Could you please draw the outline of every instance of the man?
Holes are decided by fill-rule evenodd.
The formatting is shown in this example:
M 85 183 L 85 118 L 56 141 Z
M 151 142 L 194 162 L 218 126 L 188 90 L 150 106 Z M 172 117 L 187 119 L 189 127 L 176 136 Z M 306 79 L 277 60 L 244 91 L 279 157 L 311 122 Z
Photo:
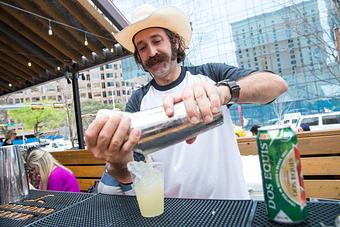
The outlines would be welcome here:
M 222 109 L 224 117 L 224 124 L 197 137 L 161 150 L 147 156 L 152 161 L 163 162 L 165 166 L 165 196 L 170 197 L 194 198 L 229 199 L 249 199 L 243 177 L 241 160 L 229 111 L 225 105 L 233 102 L 244 103 L 268 103 L 287 90 L 287 85 L 281 77 L 269 72 L 258 72 L 240 69 L 223 64 L 210 64 L 194 67 L 181 67 L 180 62 L 184 60 L 185 54 L 184 50 L 188 47 L 191 37 L 191 27 L 189 21 L 182 11 L 174 7 L 165 7 L 156 9 L 149 5 L 143 5 L 134 12 L 131 24 L 115 36 L 118 42 L 129 51 L 134 52 L 136 60 L 152 75 L 153 79 L 150 83 L 135 92 L 127 103 L 126 111 L 134 112 L 164 105 L 165 113 L 170 117 L 174 114 L 173 107 L 174 103 L 184 101 L 188 118 L 194 124 L 200 121 L 211 122 L 213 114 Z M 100 188 L 101 192 L 110 193 L 117 191 L 129 192 L 131 181 L 131 177 L 126 166 L 129 161 L 133 160 L 133 148 L 138 142 L 141 133 L 137 130 L 132 130 L 129 134 L 130 119 L 124 115 L 116 114 L 97 117 L 89 127 L 85 135 L 85 139 L 89 149 L 95 157 L 107 161 L 106 172 L 103 177 Z
M 261 127 L 258 125 L 253 125 L 250 130 L 250 131 L 254 137 L 255 136 L 256 136 L 258 132 L 258 129 Z

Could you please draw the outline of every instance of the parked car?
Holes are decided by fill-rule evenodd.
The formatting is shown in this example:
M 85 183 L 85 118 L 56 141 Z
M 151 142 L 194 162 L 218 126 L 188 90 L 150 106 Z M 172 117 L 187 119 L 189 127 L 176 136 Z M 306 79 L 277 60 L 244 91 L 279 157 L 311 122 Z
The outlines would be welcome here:
M 292 127 L 296 127 L 296 125 L 300 117 L 302 116 L 300 112 L 295 112 L 297 113 L 290 113 L 284 114 L 283 124 L 288 124 L 292 126 Z
M 72 148 L 72 145 L 70 141 L 65 140 L 61 139 L 56 139 L 58 140 L 51 140 L 48 145 L 43 148 L 43 149 L 51 152 L 52 151 L 64 151 Z
M 340 111 L 337 112 L 323 113 L 308 115 L 302 115 L 299 119 L 297 125 L 297 127 L 299 127 L 304 123 L 309 125 L 311 131 L 321 130 L 325 130 L 340 129 Z

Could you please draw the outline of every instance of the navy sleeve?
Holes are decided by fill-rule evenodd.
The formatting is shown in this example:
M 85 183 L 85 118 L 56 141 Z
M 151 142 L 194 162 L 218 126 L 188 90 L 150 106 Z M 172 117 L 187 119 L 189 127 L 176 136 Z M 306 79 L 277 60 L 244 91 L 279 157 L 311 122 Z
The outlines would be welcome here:
M 130 112 L 131 113 L 136 112 L 140 110 L 140 102 L 138 102 L 138 96 L 139 90 L 135 91 L 134 91 L 128 101 L 126 105 L 125 110 L 126 112 Z
M 150 88 L 151 84 L 152 83 L 148 83 L 148 84 L 144 86 L 133 92 L 126 105 L 125 111 L 131 113 L 140 111 L 140 108 L 143 97 L 144 97 Z
M 211 78 L 213 81 L 218 82 L 224 79 L 229 79 L 235 81 L 239 80 L 239 79 L 257 71 L 257 70 L 242 69 L 222 63 L 210 63 L 202 65 L 191 67 L 186 68 L 193 74 L 200 74 L 205 75 Z

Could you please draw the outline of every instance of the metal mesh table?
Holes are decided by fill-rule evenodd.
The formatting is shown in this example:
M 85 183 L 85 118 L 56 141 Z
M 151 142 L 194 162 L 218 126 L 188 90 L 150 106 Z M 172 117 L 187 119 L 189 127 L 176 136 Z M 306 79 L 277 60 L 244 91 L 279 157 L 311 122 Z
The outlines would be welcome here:
M 71 207 L 30 224 L 30 226 L 108 226 L 245 226 L 253 203 L 252 201 L 201 200 L 189 199 L 166 199 L 165 204 L 165 212 L 160 216 L 153 218 L 143 218 L 140 214 L 137 204 L 136 198 L 132 196 L 112 196 L 99 194 L 91 198 L 80 203 L 76 206 Z
M 97 194 L 75 193 L 40 191 L 31 191 L 29 197 L 24 201 L 16 204 L 28 206 L 33 206 L 45 208 L 52 208 L 53 212 L 46 214 L 42 214 L 26 211 L 16 211 L 19 212 L 34 214 L 33 218 L 23 221 L 0 217 L 0 226 L 93 226 L 284 226 L 277 223 L 269 221 L 265 211 L 264 202 L 247 200 L 242 201 L 232 200 L 214 200 L 165 198 L 165 211 L 162 215 L 152 218 L 143 218 L 139 211 L 136 198 L 133 196 L 120 196 Z M 297 226 L 334 226 L 335 217 L 340 214 L 340 202 L 308 202 L 309 214 L 307 220 Z M 2 210 L 13 211 L 13 209 L 0 208 L 0 213 Z M 38 205 L 39 198 L 45 203 Z M 35 200 L 30 202 L 26 200 Z
M 27 198 L 23 201 L 11 204 L 8 206 L 0 205 L 0 227 L 7 226 L 23 226 L 45 217 L 68 207 L 95 195 L 96 194 L 82 193 L 73 193 L 61 192 L 45 191 L 41 191 L 31 190 Z M 16 218 L 15 219 L 15 213 L 22 214 L 27 214 L 31 216 L 25 220 L 20 220 Z M 14 216 L 10 217 L 5 217 L 1 216 L 5 211 L 9 214 L 13 213 Z M 37 208 L 44 208 L 39 210 L 37 213 Z M 48 211 L 48 213 L 43 213 L 44 211 Z
M 309 214 L 307 218 L 304 222 L 294 225 L 294 227 L 303 226 L 334 226 L 335 219 L 340 213 L 340 201 L 338 202 L 311 202 L 307 203 Z M 270 221 L 267 217 L 264 201 L 255 201 L 255 205 L 253 211 L 250 216 L 248 226 L 264 226 L 268 227 L 275 226 L 288 226 L 286 225 Z M 291 226 L 293 225 L 288 225 Z

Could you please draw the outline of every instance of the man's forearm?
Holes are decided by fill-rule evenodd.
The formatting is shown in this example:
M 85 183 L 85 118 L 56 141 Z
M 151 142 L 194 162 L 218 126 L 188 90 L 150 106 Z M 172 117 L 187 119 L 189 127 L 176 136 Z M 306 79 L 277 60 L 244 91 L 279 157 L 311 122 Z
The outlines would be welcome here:
M 265 104 L 270 102 L 282 94 L 287 91 L 288 87 L 287 83 L 279 76 L 275 74 L 268 72 L 257 72 L 250 75 L 239 80 L 238 83 L 241 89 L 240 92 L 240 97 L 238 103 L 254 103 Z
M 121 166 L 110 164 L 112 163 L 107 163 L 107 170 L 110 175 L 118 181 L 123 184 L 127 184 L 132 182 L 132 179 L 129 171 L 128 170 L 126 165 L 119 165 Z

